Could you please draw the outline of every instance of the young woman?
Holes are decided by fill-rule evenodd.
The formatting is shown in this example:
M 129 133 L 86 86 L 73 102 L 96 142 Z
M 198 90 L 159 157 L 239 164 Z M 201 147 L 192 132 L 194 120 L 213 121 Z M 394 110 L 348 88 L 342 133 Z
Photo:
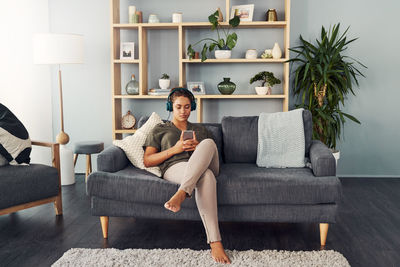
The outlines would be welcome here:
M 173 115 L 172 121 L 157 125 L 148 137 L 145 143 L 146 148 L 144 156 L 144 163 L 146 167 L 159 166 L 163 175 L 163 178 L 174 183 L 180 184 L 178 191 L 164 205 L 165 208 L 173 212 L 178 212 L 182 203 L 187 197 L 191 197 L 194 189 L 196 189 L 195 200 L 204 226 L 206 231 L 207 241 L 210 244 L 212 256 L 215 261 L 221 263 L 231 263 L 224 250 L 221 240 L 218 223 L 216 181 L 215 176 L 219 175 L 219 168 L 218 151 L 214 142 L 210 137 L 206 128 L 202 126 L 193 124 L 188 121 L 191 111 L 195 109 L 196 102 L 192 93 L 185 88 L 174 88 L 168 97 L 167 110 L 172 111 Z M 193 130 L 193 139 L 183 140 L 183 130 Z

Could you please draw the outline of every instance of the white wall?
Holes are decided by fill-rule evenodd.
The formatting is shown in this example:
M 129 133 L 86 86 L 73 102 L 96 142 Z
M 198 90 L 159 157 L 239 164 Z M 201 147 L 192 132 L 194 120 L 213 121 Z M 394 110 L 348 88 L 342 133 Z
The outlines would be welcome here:
M 75 142 L 82 141 L 103 141 L 106 146 L 110 146 L 112 137 L 111 117 L 110 42 L 110 30 L 109 17 L 110 13 L 108 0 L 99 1 L 95 0 L 87 0 L 83 1 L 77 0 L 68 1 L 64 0 L 49 1 L 50 31 L 54 33 L 75 33 L 84 35 L 84 64 L 61 65 L 63 82 L 64 114 L 64 124 L 65 132 L 70 136 L 70 142 L 66 145 L 72 149 Z M 58 93 L 53 94 L 54 133 L 55 137 L 60 130 L 59 99 Z M 78 159 L 75 172 L 84 174 L 86 166 L 85 155 L 81 155 Z M 57 87 L 57 75 L 58 67 L 52 67 L 52 86 Z M 96 156 L 92 156 L 92 169 L 96 171 L 97 165 Z
M 0 6 L 0 32 L 2 37 L 0 43 L 0 102 L 6 106 L 20 119 L 27 129 L 31 139 L 43 141 L 53 141 L 52 124 L 52 106 L 51 89 L 50 70 L 48 66 L 33 65 L 32 37 L 35 33 L 42 32 L 48 32 L 49 28 L 49 23 L 48 0 L 20 0 L 6 1 L 2 0 Z M 51 164 L 51 154 L 49 149 L 34 147 L 31 156 L 32 162 L 37 162 Z
M 362 125 L 347 123 L 344 128 L 345 138 L 339 144 L 342 154 L 338 171 L 338 175 L 400 175 L 400 166 L 398 162 L 400 147 L 399 136 L 400 126 L 396 108 L 400 94 L 398 90 L 398 68 L 399 54 L 397 48 L 399 42 L 397 13 L 400 7 L 399 1 L 385 1 L 378 3 L 373 0 L 339 0 L 335 1 L 307 0 L 292 0 L 291 19 L 291 46 L 298 44 L 298 37 L 301 33 L 308 40 L 314 39 L 319 33 L 322 25 L 328 26 L 341 21 L 343 28 L 351 25 L 349 37 L 361 37 L 349 49 L 350 53 L 369 67 L 365 72 L 368 78 L 360 80 L 360 90 L 357 90 L 357 97 L 349 96 L 345 111 L 361 119 Z M 80 33 L 85 36 L 86 60 L 84 65 L 67 66 L 63 73 L 65 92 L 65 128 L 71 138 L 71 143 L 82 140 L 103 140 L 107 147 L 111 142 L 111 126 L 110 37 L 110 1 L 81 0 L 54 0 L 49 2 L 51 30 L 55 32 L 71 32 Z M 279 74 L 282 70 L 275 64 L 231 64 L 191 64 L 188 71 L 188 80 L 196 80 L 205 81 L 207 92 L 216 93 L 216 85 L 224 77 L 230 77 L 239 85 L 238 92 L 247 93 L 253 89 L 247 84 L 250 77 L 261 70 L 269 70 Z M 201 1 L 173 0 L 169 1 L 161 0 L 141 1 L 121 0 L 121 20 L 126 21 L 127 5 L 133 4 L 143 11 L 145 22 L 149 13 L 157 13 L 162 21 L 170 20 L 172 12 L 183 11 L 183 21 L 204 21 L 209 13 L 218 5 L 224 10 L 224 1 L 206 0 Z M 169 44 L 177 43 L 175 31 L 154 31 L 149 34 L 149 49 L 151 56 L 149 60 L 149 86 L 156 86 L 159 74 L 170 71 L 173 85 L 177 83 L 176 45 L 174 50 L 169 50 Z M 280 110 L 280 101 L 218 100 L 207 101 L 205 107 L 207 111 L 204 117 L 205 121 L 219 121 L 223 115 L 256 115 L 263 111 L 270 112 Z M 258 30 L 257 40 L 254 40 L 254 30 L 241 29 L 237 31 L 239 37 L 236 52 L 252 48 L 263 49 L 271 46 L 276 39 L 283 37 L 279 29 Z M 130 108 L 137 117 L 156 111 L 165 119 L 168 115 L 165 111 L 165 100 L 137 100 L 124 102 L 123 112 Z M 282 0 L 252 0 L 255 5 L 255 19 L 260 19 L 267 8 L 277 7 L 279 17 Z M 197 41 L 202 34 L 210 34 L 208 30 L 192 30 L 187 36 L 188 42 Z M 58 104 L 54 105 L 54 133 L 58 133 L 59 125 Z M 135 70 L 124 67 L 122 81 L 123 86 Z M 122 36 L 123 41 L 135 40 L 136 36 L 125 33 Z M 81 160 L 76 170 L 81 173 L 84 169 L 84 161 Z M 240 4 L 240 0 L 233 0 L 231 4 Z M 56 77 L 55 69 L 52 78 Z M 52 83 L 56 87 L 56 79 Z

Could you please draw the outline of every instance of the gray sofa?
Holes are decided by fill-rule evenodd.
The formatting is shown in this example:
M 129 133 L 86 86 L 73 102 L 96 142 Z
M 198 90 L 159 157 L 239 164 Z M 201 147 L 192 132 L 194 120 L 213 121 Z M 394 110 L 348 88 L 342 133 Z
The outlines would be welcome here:
M 213 134 L 220 156 L 220 173 L 217 178 L 218 214 L 220 221 L 287 222 L 295 223 L 299 222 L 320 223 L 321 246 L 325 246 L 329 223 L 334 223 L 342 193 L 340 180 L 336 176 L 335 160 L 329 149 L 320 141 L 312 140 L 312 120 L 310 111 L 303 111 L 306 146 L 306 156 L 310 159 L 312 168 L 261 168 L 256 166 L 258 126 L 258 117 L 224 117 L 221 123 L 202 123 Z M 174 213 L 165 209 L 163 205 L 177 190 L 179 186 L 147 172 L 136 168 L 130 163 L 121 149 L 115 146 L 110 146 L 98 155 L 98 171 L 93 173 L 88 177 L 87 186 L 87 192 L 91 200 L 91 211 L 93 216 L 100 216 L 104 238 L 108 237 L 108 221 L 110 216 L 125 216 L 139 218 L 149 218 L 187 220 L 201 220 L 196 205 L 194 197 L 183 201 L 181 212 Z M 138 124 L 142 125 L 146 119 L 142 118 Z

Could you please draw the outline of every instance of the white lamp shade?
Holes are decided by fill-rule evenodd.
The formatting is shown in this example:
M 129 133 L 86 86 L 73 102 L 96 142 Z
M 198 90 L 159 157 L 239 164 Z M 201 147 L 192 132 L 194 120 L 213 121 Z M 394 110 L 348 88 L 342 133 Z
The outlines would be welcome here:
M 34 55 L 34 64 L 78 64 L 83 63 L 84 46 L 83 39 L 83 35 L 73 34 L 51 34 L 48 33 L 44 34 L 36 34 L 33 39 Z

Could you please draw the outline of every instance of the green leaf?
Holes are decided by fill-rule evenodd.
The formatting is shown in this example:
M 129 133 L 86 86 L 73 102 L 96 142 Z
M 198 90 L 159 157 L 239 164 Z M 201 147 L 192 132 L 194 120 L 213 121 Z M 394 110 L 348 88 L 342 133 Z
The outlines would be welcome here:
M 229 24 L 234 28 L 238 26 L 240 23 L 240 17 L 235 15 L 232 19 L 229 20 Z
M 201 62 L 204 62 L 207 58 L 206 54 L 207 52 L 207 44 L 204 44 L 201 54 L 202 58 L 201 57 Z
M 218 11 L 214 12 L 216 13 L 211 14 L 208 18 L 209 22 L 212 24 L 211 29 L 214 30 L 218 27 Z
M 233 34 L 228 35 L 226 42 L 226 44 L 230 50 L 234 48 L 236 44 L 237 38 L 237 37 L 236 33 L 231 33 Z

